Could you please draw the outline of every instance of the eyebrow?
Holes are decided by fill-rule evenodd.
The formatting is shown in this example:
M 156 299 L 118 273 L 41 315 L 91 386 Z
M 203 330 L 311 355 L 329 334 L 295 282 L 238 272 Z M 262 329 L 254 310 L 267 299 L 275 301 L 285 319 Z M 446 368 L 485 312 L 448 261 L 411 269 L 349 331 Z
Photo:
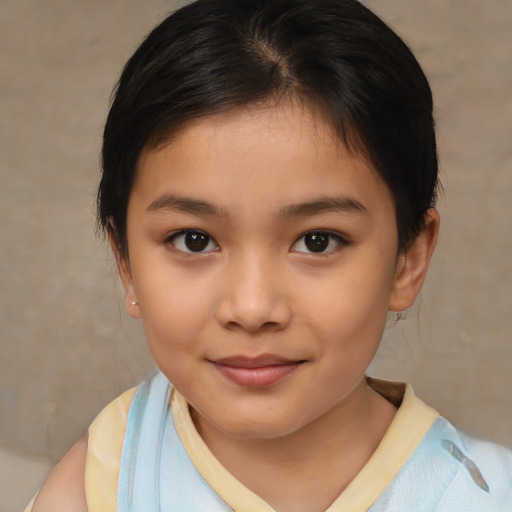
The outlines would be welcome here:
M 340 196 L 325 196 L 312 201 L 290 205 L 283 208 L 279 211 L 278 215 L 282 218 L 306 216 L 328 212 L 336 212 L 357 213 L 368 214 L 366 207 L 360 202 L 352 198 Z
M 199 216 L 204 215 L 222 217 L 227 217 L 228 213 L 221 207 L 212 203 L 203 200 L 181 196 L 167 194 L 158 198 L 149 205 L 146 212 L 154 212 L 162 210 L 166 210 L 190 214 Z
M 341 196 L 323 196 L 319 198 L 308 202 L 287 205 L 279 210 L 277 216 L 283 219 L 294 217 L 300 217 L 329 212 L 336 212 L 357 213 L 368 214 L 367 209 L 362 203 L 352 198 Z M 147 208 L 147 212 L 172 211 L 200 216 L 205 216 L 228 217 L 229 213 L 222 207 L 210 202 L 198 199 L 170 194 L 166 194 L 153 201 Z

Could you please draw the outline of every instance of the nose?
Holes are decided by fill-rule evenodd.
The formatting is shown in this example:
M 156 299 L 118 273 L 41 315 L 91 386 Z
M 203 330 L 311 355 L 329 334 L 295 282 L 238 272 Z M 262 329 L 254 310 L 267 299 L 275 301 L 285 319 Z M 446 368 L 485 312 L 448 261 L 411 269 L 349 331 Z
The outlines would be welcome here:
M 217 310 L 217 320 L 224 327 L 231 330 L 244 330 L 251 333 L 262 331 L 276 331 L 284 329 L 289 323 L 292 315 L 291 305 L 286 292 L 283 274 L 278 267 L 266 255 L 248 255 L 230 263 L 227 267 L 223 287 L 223 294 Z

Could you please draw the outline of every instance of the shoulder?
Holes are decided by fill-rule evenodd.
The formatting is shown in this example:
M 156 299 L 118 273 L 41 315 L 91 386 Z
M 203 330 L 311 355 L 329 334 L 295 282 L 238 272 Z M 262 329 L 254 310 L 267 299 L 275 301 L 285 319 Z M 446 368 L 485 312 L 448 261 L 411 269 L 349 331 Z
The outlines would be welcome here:
M 88 505 L 91 510 L 117 510 L 118 481 L 128 414 L 137 388 L 133 388 L 121 395 L 105 407 L 96 418 L 89 428 L 88 448 L 85 479 L 85 483 Z
M 38 493 L 32 506 L 29 510 L 33 512 L 80 512 L 89 510 L 88 506 L 89 490 L 87 484 L 88 480 L 93 481 L 91 499 L 97 500 L 95 484 L 98 480 L 111 481 L 111 494 L 115 495 L 115 481 L 117 477 L 122 440 L 127 414 L 136 389 L 134 388 L 127 391 L 107 405 L 98 415 L 91 425 L 88 432 L 70 449 L 52 471 Z M 102 496 L 102 504 L 106 498 Z
M 490 442 L 477 440 L 459 431 L 444 418 L 438 416 L 434 423 L 422 439 L 399 472 L 379 498 L 376 510 L 412 510 L 419 512 L 510 512 L 512 501 L 512 454 L 510 450 Z
M 32 508 L 33 512 L 88 512 L 85 490 L 85 468 L 87 455 L 88 441 L 87 435 L 85 435 L 72 447 L 55 467 L 42 487 L 36 499 Z
M 468 455 L 468 461 L 462 461 L 467 465 L 472 466 L 470 461 L 474 461 L 475 466 L 479 468 L 489 481 L 490 492 L 506 493 L 512 500 L 512 451 L 509 449 L 494 443 L 473 438 L 463 433 L 459 432 L 461 443 Z
M 443 502 L 451 505 L 455 503 L 468 502 L 468 510 L 481 510 L 485 506 L 492 506 L 493 511 L 508 510 L 512 501 L 512 453 L 509 449 L 494 443 L 473 438 L 453 427 L 447 420 L 440 418 L 438 422 L 439 430 L 439 449 L 445 452 L 454 466 L 458 470 L 445 494 Z M 469 507 L 470 503 L 473 508 Z
M 100 412 L 91 425 L 89 429 L 89 436 L 94 437 L 98 431 L 124 429 L 130 407 L 135 394 L 138 388 L 131 388 L 112 401 Z

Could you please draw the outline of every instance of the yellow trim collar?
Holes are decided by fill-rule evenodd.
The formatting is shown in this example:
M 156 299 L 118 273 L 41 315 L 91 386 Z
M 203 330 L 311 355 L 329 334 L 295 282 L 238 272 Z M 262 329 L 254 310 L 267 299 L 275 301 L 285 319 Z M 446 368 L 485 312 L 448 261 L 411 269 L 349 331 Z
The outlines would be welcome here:
M 118 511 L 118 480 L 120 463 L 129 409 L 137 388 L 133 388 L 123 394 L 106 407 L 96 418 L 89 428 L 88 452 L 86 462 L 86 480 L 85 484 L 88 507 L 90 511 Z
M 409 385 L 373 379 L 368 379 L 369 385 L 391 402 L 400 406 L 391 425 L 374 454 L 360 472 L 343 492 L 325 512 L 365 512 L 370 508 L 408 460 L 438 417 L 438 413 L 418 399 Z M 247 488 L 225 469 L 211 452 L 198 433 L 190 415 L 188 402 L 174 389 L 170 400 L 175 427 L 187 453 L 196 468 L 218 495 L 237 512 L 276 512 L 267 503 Z

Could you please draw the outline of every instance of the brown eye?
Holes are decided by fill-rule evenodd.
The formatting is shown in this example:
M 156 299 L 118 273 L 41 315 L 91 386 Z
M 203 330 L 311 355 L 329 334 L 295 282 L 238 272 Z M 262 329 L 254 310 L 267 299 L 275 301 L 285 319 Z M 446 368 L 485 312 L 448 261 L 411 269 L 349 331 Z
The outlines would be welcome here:
M 199 232 L 189 232 L 185 234 L 184 242 L 186 246 L 190 251 L 195 252 L 199 252 L 204 250 L 208 245 L 210 240 L 209 236 L 203 233 Z
M 177 233 L 170 238 L 169 242 L 179 251 L 187 253 L 196 253 L 209 252 L 219 249 L 211 237 L 207 234 L 203 232 L 194 230 L 184 230 L 184 231 Z
M 329 244 L 329 235 L 322 233 L 312 233 L 304 236 L 304 243 L 307 249 L 312 252 L 324 252 L 327 248 Z
M 323 253 L 328 254 L 335 251 L 341 247 L 349 243 L 339 235 L 333 233 L 321 231 L 312 231 L 302 236 L 293 244 L 292 249 L 295 252 L 310 254 L 321 254 Z

